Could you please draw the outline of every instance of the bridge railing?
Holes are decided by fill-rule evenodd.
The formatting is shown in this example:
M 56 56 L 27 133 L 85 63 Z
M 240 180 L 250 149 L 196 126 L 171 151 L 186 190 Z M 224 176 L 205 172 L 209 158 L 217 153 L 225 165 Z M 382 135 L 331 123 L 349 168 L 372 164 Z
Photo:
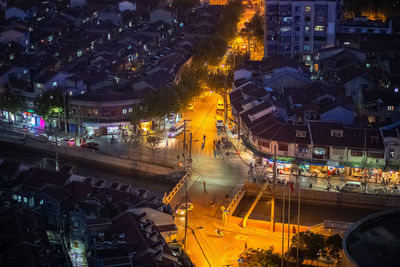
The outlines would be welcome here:
M 164 204 L 168 205 L 176 194 L 178 193 L 180 189 L 184 184 L 191 176 L 191 171 L 189 170 L 176 185 L 168 195 L 166 194 L 168 193 L 164 193 L 163 202 Z
M 224 210 L 229 214 L 227 215 L 232 215 L 232 214 L 241 200 L 245 194 L 246 192 L 246 184 L 244 184 L 237 192 L 232 199 L 230 203 L 226 209 Z

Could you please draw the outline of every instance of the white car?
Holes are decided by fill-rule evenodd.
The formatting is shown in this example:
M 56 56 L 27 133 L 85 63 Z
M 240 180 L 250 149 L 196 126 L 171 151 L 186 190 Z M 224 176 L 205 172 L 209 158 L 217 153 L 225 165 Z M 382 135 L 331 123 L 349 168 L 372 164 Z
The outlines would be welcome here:
M 194 209 L 192 208 L 194 207 L 192 203 L 188 202 L 187 208 L 186 207 L 186 203 L 181 204 L 177 210 L 174 212 L 178 215 L 181 216 L 185 215 L 187 209 L 188 212 L 189 212 Z

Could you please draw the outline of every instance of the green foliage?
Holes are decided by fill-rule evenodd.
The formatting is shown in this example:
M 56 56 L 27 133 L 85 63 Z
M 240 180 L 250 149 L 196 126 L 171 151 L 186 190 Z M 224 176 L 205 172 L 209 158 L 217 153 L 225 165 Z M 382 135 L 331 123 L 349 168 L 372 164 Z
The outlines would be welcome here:
M 161 139 L 157 136 L 148 136 L 146 139 L 147 145 L 152 152 L 154 158 L 154 156 L 158 149 L 159 143 L 160 145 Z
M 199 4 L 199 0 L 173 0 L 172 5 L 172 6 L 177 8 L 180 9 L 191 9 L 197 5 Z
M 264 37 L 264 20 L 262 16 L 258 14 L 255 14 L 251 19 L 250 21 L 245 23 L 245 29 L 244 27 L 241 31 L 241 33 L 245 35 L 249 35 L 254 37 L 258 40 L 259 40 L 263 41 Z
M 271 267 L 279 267 L 281 264 L 281 258 L 280 254 L 276 253 L 273 252 L 274 249 L 272 245 L 270 248 L 266 250 L 262 249 L 250 249 L 241 254 L 240 256 L 243 260 L 243 265 L 241 266 L 262 267 L 266 266 Z
M 239 21 L 240 17 L 244 10 L 241 0 L 231 0 L 224 6 L 218 23 L 216 32 L 212 35 L 201 42 L 196 48 L 194 55 L 195 60 L 202 63 L 206 62 L 209 64 L 215 65 L 224 54 L 227 48 L 227 45 L 230 39 L 231 39 L 235 36 L 237 28 L 236 26 Z
M 19 96 L 12 93 L 11 91 L 7 90 L 6 90 L 4 95 L 1 96 L 0 101 L 0 107 L 2 110 L 6 110 L 12 113 L 15 113 L 19 111 L 24 107 L 24 103 L 23 98 Z
M 304 257 L 313 261 L 313 260 L 318 259 L 319 255 L 322 251 L 323 250 L 325 245 L 325 241 L 323 235 L 319 234 L 316 234 L 310 231 L 305 231 L 307 232 L 301 232 L 297 234 L 292 237 L 292 246 L 297 247 L 297 240 L 299 237 L 299 249 L 304 253 Z
M 39 96 L 35 99 L 35 112 L 40 115 L 46 120 L 51 117 L 58 117 L 63 114 L 65 113 L 64 107 L 63 90 L 59 88 L 55 88 L 57 89 L 50 90 Z M 68 98 L 69 97 L 65 96 L 65 105 L 67 108 L 68 104 Z
M 340 262 L 341 256 L 340 251 L 341 253 L 342 244 L 342 240 L 341 236 L 337 235 L 329 236 L 325 241 L 325 247 L 323 251 L 322 250 L 322 255 L 329 260 L 331 259 L 335 259 L 338 262 Z

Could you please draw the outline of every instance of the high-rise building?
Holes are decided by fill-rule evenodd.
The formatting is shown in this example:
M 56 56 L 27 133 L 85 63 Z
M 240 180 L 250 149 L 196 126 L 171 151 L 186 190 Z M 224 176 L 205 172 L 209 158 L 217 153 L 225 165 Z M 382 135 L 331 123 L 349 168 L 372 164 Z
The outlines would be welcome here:
M 303 0 L 305 1 L 291 0 L 282 1 L 276 0 L 265 0 L 265 43 L 264 41 L 265 56 L 268 56 L 279 53 L 292 57 L 299 56 L 312 55 L 320 49 L 335 46 L 336 28 L 338 24 L 340 0 Z

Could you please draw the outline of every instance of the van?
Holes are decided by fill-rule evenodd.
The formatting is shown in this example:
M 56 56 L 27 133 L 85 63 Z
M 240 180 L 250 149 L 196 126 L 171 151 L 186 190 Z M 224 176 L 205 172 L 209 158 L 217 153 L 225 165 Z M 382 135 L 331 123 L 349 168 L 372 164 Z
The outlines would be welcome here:
M 359 182 L 353 181 L 349 181 L 347 182 L 341 186 L 341 191 L 350 192 L 357 192 L 361 191 L 361 183 Z
M 224 124 L 222 116 L 216 116 L 216 125 L 217 131 L 220 131 L 224 129 Z
M 217 103 L 217 111 L 224 111 L 224 104 L 223 100 L 219 99 Z
M 181 121 L 177 123 L 170 128 L 168 132 L 168 136 L 169 138 L 173 138 L 177 136 L 183 132 L 184 130 L 184 123 L 185 122 Z

